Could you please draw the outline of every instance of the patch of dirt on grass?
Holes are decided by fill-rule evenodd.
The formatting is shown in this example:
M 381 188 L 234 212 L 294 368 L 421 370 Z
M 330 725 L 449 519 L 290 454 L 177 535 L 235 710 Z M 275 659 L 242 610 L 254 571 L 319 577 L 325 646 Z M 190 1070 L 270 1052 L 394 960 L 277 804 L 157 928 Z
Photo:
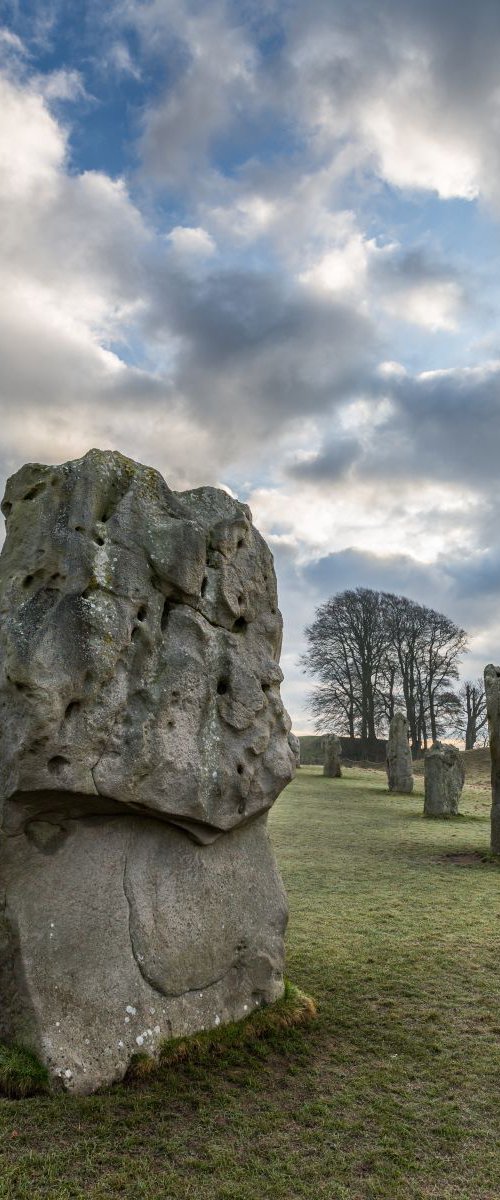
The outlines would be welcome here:
M 438 861 L 448 865 L 463 867 L 474 867 L 488 865 L 494 865 L 488 856 L 478 851 L 477 852 L 469 851 L 471 852 L 454 853 L 450 853 L 440 856 Z

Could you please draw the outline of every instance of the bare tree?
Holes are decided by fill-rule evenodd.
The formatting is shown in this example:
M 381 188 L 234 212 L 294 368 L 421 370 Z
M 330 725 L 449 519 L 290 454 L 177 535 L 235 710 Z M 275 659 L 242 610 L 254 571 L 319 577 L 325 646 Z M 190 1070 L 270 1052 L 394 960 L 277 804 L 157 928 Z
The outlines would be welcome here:
M 389 593 L 382 593 L 390 654 L 397 666 L 400 684 L 409 725 L 410 739 L 414 753 L 418 753 L 426 741 L 426 732 L 422 656 L 425 643 L 425 620 L 423 607 L 404 597 Z
M 365 751 L 386 728 L 397 707 L 404 704 L 407 712 L 413 753 L 417 755 L 432 741 L 455 725 L 460 702 L 452 686 L 458 678 L 458 664 L 467 647 L 467 634 L 446 616 L 404 597 L 363 588 L 337 593 L 317 609 L 313 623 L 306 630 L 308 647 L 303 657 L 304 670 L 318 679 L 311 701 L 318 731 L 331 729 L 361 737 Z
M 481 732 L 487 724 L 486 703 L 483 680 L 479 679 L 465 681 L 458 694 L 459 709 L 456 715 L 455 731 L 464 738 L 466 750 L 473 749 Z
M 442 717 L 446 713 L 445 724 L 449 724 L 449 718 L 455 702 L 451 688 L 452 682 L 459 679 L 458 664 L 467 647 L 467 634 L 450 619 L 432 609 L 424 608 L 424 642 L 422 667 L 425 679 L 426 705 L 428 714 L 430 734 L 432 741 L 436 740 L 440 733 L 444 732 Z
M 366 750 L 376 739 L 379 686 L 383 676 L 387 639 L 383 624 L 379 593 L 367 589 L 360 588 L 337 594 L 318 608 L 313 623 L 306 630 L 308 648 L 303 658 L 304 670 L 320 679 L 312 695 L 312 705 L 318 729 L 337 727 L 351 736 L 360 735 Z

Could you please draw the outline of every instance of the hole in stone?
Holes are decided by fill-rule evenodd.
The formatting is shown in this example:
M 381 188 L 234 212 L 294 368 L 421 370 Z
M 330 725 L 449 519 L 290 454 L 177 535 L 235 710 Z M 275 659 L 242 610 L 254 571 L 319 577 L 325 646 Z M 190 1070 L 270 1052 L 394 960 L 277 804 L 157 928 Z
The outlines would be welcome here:
M 80 700 L 74 700 L 67 705 L 65 712 L 65 719 L 68 719 L 73 714 L 79 710 L 81 706 Z
M 167 726 L 168 728 L 172 728 L 175 727 L 175 722 L 173 719 L 169 719 L 167 722 Z
M 104 539 L 100 536 L 96 536 L 94 540 L 95 540 L 95 543 L 99 546 L 103 546 L 104 544 Z
M 269 692 L 271 688 L 271 684 L 267 682 L 263 682 L 262 681 L 261 686 L 263 692 L 267 693 Z
M 243 547 L 244 543 L 244 538 L 239 538 L 237 542 L 237 547 L 238 549 Z
M 59 775 L 66 766 L 69 765 L 69 760 L 60 755 L 56 755 L 49 760 L 47 765 L 50 772 L 54 774 Z
M 131 641 L 132 643 L 137 641 L 137 640 L 140 636 L 140 631 L 139 627 L 136 626 L 132 631 L 131 636 Z
M 101 519 L 101 523 L 105 523 L 108 521 L 109 517 L 109 515 L 105 512 L 104 514 L 103 512 Z
M 4 515 L 4 516 L 8 516 L 10 513 L 12 509 L 12 503 L 7 501 L 5 501 L 2 506 L 2 511 Z
M 234 632 L 244 632 L 247 627 L 248 622 L 246 620 L 243 616 L 239 616 L 234 623 L 232 628 Z
M 222 695 L 226 694 L 228 692 L 229 682 L 227 678 L 224 677 L 218 680 L 217 687 L 217 694 Z
M 277 610 L 275 606 L 271 606 L 271 608 L 270 610 L 273 615 L 275 615 Z
M 78 532 L 84 533 L 85 531 L 84 527 L 80 525 L 76 525 L 75 527 L 75 531 Z
M 244 596 L 243 595 L 239 595 L 237 599 L 238 599 L 238 604 L 241 606 L 244 600 Z
M 46 485 L 43 482 L 33 486 L 23 497 L 23 500 L 30 500 L 32 499 L 43 490 L 44 490 Z
M 178 701 L 180 697 L 180 693 L 177 689 L 173 689 L 171 693 L 171 698 L 174 702 Z
M 10 676 L 7 676 L 8 681 L 14 686 L 15 690 L 21 693 L 29 693 L 31 690 L 28 684 L 21 682 L 13 680 Z
M 168 600 L 165 600 L 163 607 L 161 619 L 161 628 L 162 632 L 165 632 L 167 628 L 170 614 L 174 606 L 172 602 Z
M 93 595 L 94 595 L 97 589 L 91 585 L 85 589 L 82 593 L 82 599 L 87 599 Z
M 205 596 L 208 584 L 208 578 L 206 575 L 203 579 L 201 586 L 201 596 L 203 597 Z
M 137 621 L 143 622 L 147 614 L 147 609 L 146 605 L 141 605 L 138 610 L 137 615 Z
M 240 776 L 241 775 L 244 773 L 244 767 L 240 762 L 237 767 L 237 772 Z
M 34 578 L 33 574 L 29 574 L 24 578 L 23 583 L 23 587 L 28 588 L 32 582 Z

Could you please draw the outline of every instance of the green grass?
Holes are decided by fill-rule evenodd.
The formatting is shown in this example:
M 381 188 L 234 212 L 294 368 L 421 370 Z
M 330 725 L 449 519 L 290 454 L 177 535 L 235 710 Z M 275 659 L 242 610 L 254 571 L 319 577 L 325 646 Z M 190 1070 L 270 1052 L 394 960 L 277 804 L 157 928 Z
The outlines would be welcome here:
M 445 822 L 423 820 L 422 779 L 412 797 L 388 796 L 383 772 L 349 769 L 342 780 L 324 780 L 319 769 L 304 767 L 273 809 L 270 825 L 291 903 L 287 970 L 298 986 L 318 1001 L 318 1019 L 306 1025 L 274 1031 L 267 1037 L 225 1047 L 221 1053 L 164 1066 L 159 1076 L 88 1098 L 48 1097 L 0 1102 L 0 1200 L 119 1200 L 376 1200 L 496 1200 L 500 1194 L 498 1151 L 500 1056 L 500 868 L 489 860 L 489 795 L 482 785 L 465 791 L 461 818 Z
M 48 1092 L 49 1088 L 49 1078 L 47 1069 L 41 1064 L 33 1053 L 26 1049 L 15 1044 L 8 1046 L 0 1043 L 0 1094 L 13 1098 L 20 1098 Z
M 289 980 L 285 980 L 284 994 L 278 1001 L 254 1011 L 244 1019 L 214 1028 L 205 1030 L 193 1035 L 165 1040 L 158 1061 L 150 1055 L 138 1054 L 134 1056 L 127 1075 L 128 1081 L 139 1081 L 159 1075 L 165 1068 L 181 1063 L 199 1063 L 225 1057 L 228 1053 L 244 1049 L 257 1040 L 271 1038 L 275 1034 L 306 1023 L 317 1016 L 316 1006 L 312 998 L 306 995 Z

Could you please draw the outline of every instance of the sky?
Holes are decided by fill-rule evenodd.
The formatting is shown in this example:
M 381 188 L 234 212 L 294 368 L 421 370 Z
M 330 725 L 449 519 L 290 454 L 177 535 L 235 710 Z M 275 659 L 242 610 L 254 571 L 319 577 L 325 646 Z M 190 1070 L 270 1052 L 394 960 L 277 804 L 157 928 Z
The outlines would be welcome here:
M 159 469 L 174 489 L 210 484 L 225 487 L 247 504 L 274 554 L 284 623 L 283 694 L 297 733 L 313 730 L 300 658 L 304 628 L 326 597 L 347 587 L 366 586 L 400 592 L 453 616 L 472 636 L 464 673 L 472 678 L 500 656 L 500 536 L 498 471 L 500 459 L 500 4 L 493 0 L 204 0 L 0 0 L 0 484 L 25 461 L 62 462 L 95 446 L 116 450 Z

